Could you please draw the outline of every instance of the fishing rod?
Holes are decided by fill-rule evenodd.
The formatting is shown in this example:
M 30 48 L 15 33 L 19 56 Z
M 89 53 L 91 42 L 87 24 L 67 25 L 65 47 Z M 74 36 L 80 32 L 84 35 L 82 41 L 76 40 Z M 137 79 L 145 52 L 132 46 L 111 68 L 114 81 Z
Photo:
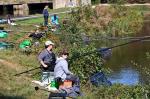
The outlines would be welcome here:
M 134 40 L 121 44 L 109 47 L 105 48 L 100 48 L 93 51 L 82 54 L 72 59 L 77 59 L 77 58 L 89 55 L 93 53 L 99 52 L 100 53 L 104 52 L 111 49 L 119 47 L 133 43 L 138 42 L 143 40 L 150 39 L 150 36 L 148 36 L 144 37 L 142 39 L 142 37 L 138 39 Z
M 34 68 L 26 71 L 15 74 L 14 76 L 17 76 L 22 74 L 27 73 L 29 72 L 40 68 L 40 66 L 35 68 Z
M 71 59 L 76 59 L 80 57 L 86 56 L 96 52 L 102 53 L 102 52 L 115 48 L 126 45 L 137 42 L 148 39 L 150 39 L 150 36 L 146 37 L 144 37 L 139 39 L 130 41 L 122 44 L 116 45 L 111 47 L 105 48 L 102 49 L 102 48 L 97 49 L 93 51 L 89 52 L 83 54 L 78 56 L 78 57 L 73 58 Z M 37 67 L 32 69 L 19 73 L 14 75 L 15 76 L 21 75 L 22 74 L 27 73 L 34 70 L 38 69 L 41 67 Z
M 102 51 L 105 51 L 111 49 L 122 46 L 127 45 L 131 43 L 133 43 L 138 42 L 143 40 L 150 39 L 150 36 L 146 36 L 148 37 L 139 38 L 141 39 L 134 40 L 121 44 L 110 47 L 108 48 L 100 49 L 96 50 L 100 52 Z

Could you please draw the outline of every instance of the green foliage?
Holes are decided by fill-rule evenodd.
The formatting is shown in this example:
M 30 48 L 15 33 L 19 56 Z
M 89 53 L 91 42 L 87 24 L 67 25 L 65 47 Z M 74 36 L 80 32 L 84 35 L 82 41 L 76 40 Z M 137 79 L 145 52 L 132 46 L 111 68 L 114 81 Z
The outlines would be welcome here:
M 128 1 L 126 0 L 109 0 L 109 3 L 122 4 L 124 4 Z
M 99 4 L 100 2 L 100 0 L 91 0 L 91 3 L 94 4 Z
M 136 33 L 141 29 L 143 21 L 143 13 L 141 13 L 141 11 L 135 7 L 126 7 L 122 5 L 113 5 L 109 7 L 96 6 L 96 8 L 92 8 L 91 6 L 85 6 L 79 7 L 75 12 L 74 10 L 71 14 L 71 17 L 67 20 L 66 25 L 62 24 L 62 31 L 63 33 L 74 34 L 78 35 L 82 33 L 84 33 L 91 36 L 100 35 L 126 36 Z
M 90 90 L 94 90 L 94 91 L 92 94 L 91 92 L 92 98 L 88 98 L 89 99 L 149 99 L 150 95 L 149 97 L 150 93 L 150 87 L 149 85 L 141 86 L 140 85 L 132 86 L 118 85 L 114 85 L 110 87 L 102 86 L 90 89 Z M 82 97 L 82 99 L 87 99 L 88 96 L 89 97 L 88 93 L 86 97 L 85 95 L 85 98 Z
M 102 68 L 102 61 L 99 53 L 97 51 L 96 53 L 96 48 L 95 48 L 92 46 L 88 46 L 84 47 L 80 46 L 75 46 L 71 48 L 71 60 L 69 61 L 70 65 L 70 67 L 73 72 L 74 73 L 79 76 L 82 83 L 86 83 L 89 79 L 89 78 L 91 75 L 92 74 L 97 72 L 101 70 Z
M 81 41 L 80 33 L 85 33 L 89 35 L 96 35 L 94 34 L 100 35 L 103 33 L 107 33 L 111 35 L 115 33 L 118 33 L 119 35 L 123 35 L 127 32 L 131 33 L 135 32 L 139 29 L 140 29 L 142 21 L 142 15 L 137 9 L 133 8 L 130 9 L 125 7 L 119 6 L 114 6 L 107 9 L 101 10 L 92 9 L 91 6 L 85 6 L 83 7 L 78 9 L 77 12 L 73 12 L 71 13 L 71 17 L 67 20 L 67 24 L 63 24 L 62 27 L 62 35 L 60 35 L 60 40 L 64 42 L 64 41 L 68 42 L 68 46 L 70 46 L 70 52 L 71 60 L 69 60 L 70 67 L 74 74 L 78 75 L 79 76 L 82 83 L 83 84 L 87 83 L 91 74 L 102 70 L 102 60 L 99 54 L 100 53 L 95 52 L 96 48 L 91 45 L 87 46 L 83 46 L 80 44 L 75 42 L 80 41 Z M 9 67 L 5 67 L 8 65 L 1 65 L 0 68 L 0 74 L 2 75 L 0 84 L 1 90 L 0 89 L 0 94 L 15 96 L 17 95 L 25 97 L 28 99 L 39 99 L 43 98 L 44 94 L 40 92 L 39 93 L 35 95 L 35 92 L 33 88 L 30 83 L 33 78 L 32 79 L 24 77 L 24 78 L 21 77 L 18 79 L 9 74 L 13 74 L 17 72 L 16 71 Z M 91 96 L 85 95 L 87 96 L 80 98 L 83 99 L 148 99 L 150 94 L 150 87 L 149 85 L 145 86 L 128 86 L 118 85 L 114 85 L 111 87 L 100 86 L 99 88 L 93 88 L 90 90 L 88 90 L 91 95 Z M 13 51 L 5 52 L 0 51 L 0 58 L 8 61 L 13 63 L 17 63 L 18 65 L 18 72 L 39 66 L 39 64 L 36 59 L 37 56 L 32 54 L 28 56 L 25 55 L 21 53 Z M 50 39 L 58 44 L 59 43 L 59 39 L 57 37 L 50 33 L 48 33 L 47 37 L 42 39 L 41 41 L 42 45 L 46 39 Z M 22 22 L 25 24 L 31 24 L 35 23 L 42 22 L 41 18 L 40 20 L 34 20 L 36 21 L 29 20 L 27 20 L 31 22 Z M 15 38 L 14 36 L 14 39 L 22 37 L 19 34 L 17 37 Z M 70 34 L 72 36 L 63 36 L 66 34 Z M 56 50 L 61 48 L 63 46 L 58 46 Z M 144 71 L 144 73 L 148 74 L 150 72 Z M 113 31 L 114 27 L 116 31 Z M 21 35 L 25 35 L 22 32 Z M 42 49 L 45 46 L 41 46 Z M 89 89 L 89 86 L 86 88 Z M 66 47 L 66 46 L 62 44 L 62 45 Z M 71 46 L 69 45 L 72 44 Z M 149 58 L 149 53 L 148 56 Z M 45 98 L 48 96 L 44 97 Z
M 85 87 L 86 91 L 84 92 L 86 92 L 85 96 L 78 99 L 148 99 L 150 98 L 149 93 L 150 95 L 150 87 L 149 85 L 141 86 L 140 85 L 130 86 L 118 84 L 114 84 L 114 85 L 110 87 L 104 86 L 95 87 L 89 88 L 88 89 L 86 88 Z M 90 92 L 93 91 L 92 93 Z
M 48 9 L 50 14 L 53 13 L 58 13 L 68 11 L 71 9 L 66 7 L 64 8 L 52 9 Z
M 116 36 L 121 35 L 119 36 L 129 35 L 137 32 L 141 29 L 143 24 L 142 25 L 143 21 L 143 16 L 141 12 L 135 8 L 130 8 L 116 5 L 113 7 L 115 11 L 114 12 L 112 17 L 113 17 L 111 22 L 109 22 L 109 24 L 107 28 L 107 33 L 111 34 L 112 35 Z
M 30 19 L 24 20 L 15 22 L 18 24 L 25 25 L 31 25 L 39 23 L 43 23 L 43 18 L 41 17 L 37 18 Z
M 148 52 L 147 51 L 146 55 L 149 60 L 150 58 L 150 53 Z
M 15 64 L 11 64 L 10 60 L 8 63 L 10 64 L 0 64 L 0 74 L 1 78 L 0 85 L 1 89 L 0 90 L 0 98 L 3 99 L 41 99 L 41 97 L 44 98 L 48 97 L 49 96 L 44 96 L 44 92 L 37 93 L 37 95 L 35 95 L 35 91 L 33 85 L 32 86 L 31 81 L 34 80 L 29 77 L 26 77 L 22 75 L 23 76 L 17 76 L 17 77 L 13 75 L 16 73 L 16 69 L 18 73 L 19 72 L 23 70 L 22 69 L 25 67 L 18 65 L 17 66 L 16 68 L 15 65 L 16 67 L 16 62 Z M 13 61 L 18 59 L 14 58 Z M 4 54 L 6 52 L 3 52 L 3 56 Z M 1 53 L 0 55 L 1 57 Z M 39 95 L 40 97 L 38 97 Z
M 93 10 L 90 6 L 86 7 L 88 6 L 81 6 L 83 7 L 79 7 L 76 11 L 72 11 L 70 18 L 67 20 L 67 24 L 66 24 L 62 26 L 64 31 L 65 32 L 78 35 L 78 34 L 82 32 L 86 32 L 90 33 L 88 31 L 92 30 L 91 29 L 88 25 L 90 25 L 87 23 L 91 20 L 90 19 L 94 13 L 93 14 Z
M 110 4 L 111 3 L 123 4 L 126 3 L 146 3 L 150 2 L 149 0 L 108 0 Z
M 127 2 L 132 3 L 146 3 L 150 2 L 149 0 L 126 0 Z

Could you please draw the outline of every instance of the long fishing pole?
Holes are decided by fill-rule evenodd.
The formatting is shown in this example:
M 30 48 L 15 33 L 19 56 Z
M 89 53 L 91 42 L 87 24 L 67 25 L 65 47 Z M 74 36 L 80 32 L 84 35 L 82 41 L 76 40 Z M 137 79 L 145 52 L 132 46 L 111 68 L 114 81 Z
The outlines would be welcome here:
M 39 69 L 41 67 L 37 67 L 26 71 L 15 74 L 14 76 L 17 76 L 22 74 L 27 73 L 34 70 Z
M 146 37 L 144 37 L 139 39 L 130 41 L 125 43 L 113 46 L 108 48 L 103 49 L 99 49 L 96 51 L 101 51 L 99 52 L 104 51 L 111 49 L 122 46 L 133 43 L 138 42 L 143 40 L 150 39 L 150 36 Z
M 108 50 L 111 49 L 122 46 L 133 43 L 137 42 L 148 39 L 150 38 L 150 35 L 149 37 L 145 37 L 135 40 L 131 41 L 121 44 L 110 47 L 102 49 L 100 48 L 96 50 L 89 52 L 83 54 L 78 56 L 78 57 L 73 58 L 71 59 L 76 59 L 80 57 L 86 56 L 96 52 L 100 52 L 100 53 Z M 34 70 L 38 69 L 41 67 L 37 67 L 32 69 L 19 73 L 14 75 L 15 76 L 20 75 L 26 73 L 27 73 Z
M 85 56 L 89 55 L 93 53 L 97 52 L 101 53 L 110 49 L 117 48 L 115 47 L 120 47 L 126 45 L 137 42 L 148 39 L 150 39 L 150 36 L 146 37 L 144 37 L 139 39 L 130 41 L 125 43 L 113 46 L 106 48 L 102 48 L 104 49 L 100 48 L 93 51 L 82 54 L 74 58 L 72 59 L 74 59 Z

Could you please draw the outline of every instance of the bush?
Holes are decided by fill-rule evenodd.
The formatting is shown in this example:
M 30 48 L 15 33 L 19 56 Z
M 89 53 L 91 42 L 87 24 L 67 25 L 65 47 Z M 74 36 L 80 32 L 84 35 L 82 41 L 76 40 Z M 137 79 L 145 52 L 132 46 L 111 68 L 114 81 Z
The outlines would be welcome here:
M 103 86 L 97 87 L 88 88 L 90 87 L 87 88 L 89 89 L 85 88 L 86 95 L 80 99 L 149 99 L 150 95 L 150 85 L 140 86 L 141 85 L 129 86 L 124 85 L 116 84 L 110 87 Z
M 71 60 L 69 61 L 71 70 L 77 75 L 80 77 L 81 83 L 86 83 L 88 81 L 90 76 L 94 73 L 99 72 L 97 71 L 101 71 L 102 67 L 102 61 L 99 53 L 97 51 L 96 53 L 96 48 L 95 48 L 92 46 L 88 46 L 84 47 L 80 46 L 81 47 L 77 46 L 75 46 L 71 48 Z
M 70 16 L 71 16 L 68 20 L 64 26 L 62 23 L 62 33 L 67 34 L 79 35 L 83 33 L 90 36 L 99 36 L 103 35 L 108 36 L 108 35 L 113 36 L 126 36 L 131 35 L 138 32 L 142 27 L 143 19 L 143 15 L 140 11 L 140 10 L 135 7 L 136 8 L 122 6 L 120 5 L 113 5 L 109 7 L 103 6 L 97 6 L 94 8 L 93 8 L 90 6 L 83 6 L 78 8 L 77 11 L 73 11 Z M 71 37 L 68 39 L 66 40 L 72 40 L 73 42 L 78 41 L 76 40 L 80 38 L 75 37 Z

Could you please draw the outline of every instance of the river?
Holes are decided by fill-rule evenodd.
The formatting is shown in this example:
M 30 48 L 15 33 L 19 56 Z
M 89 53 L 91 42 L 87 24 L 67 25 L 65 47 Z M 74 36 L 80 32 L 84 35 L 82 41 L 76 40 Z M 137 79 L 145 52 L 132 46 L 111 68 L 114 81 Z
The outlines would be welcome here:
M 108 77 L 109 80 L 113 83 L 119 83 L 127 85 L 145 84 L 148 84 L 149 82 L 149 75 L 147 75 L 147 72 L 150 68 L 150 59 L 147 58 L 146 53 L 146 52 L 150 52 L 150 39 L 149 41 L 145 41 L 139 42 L 134 43 L 112 49 L 112 55 L 110 59 L 106 61 L 104 65 L 106 68 L 110 68 L 112 71 Z M 141 29 L 140 33 L 137 33 L 137 36 L 150 36 L 150 20 L 145 20 L 142 30 Z

